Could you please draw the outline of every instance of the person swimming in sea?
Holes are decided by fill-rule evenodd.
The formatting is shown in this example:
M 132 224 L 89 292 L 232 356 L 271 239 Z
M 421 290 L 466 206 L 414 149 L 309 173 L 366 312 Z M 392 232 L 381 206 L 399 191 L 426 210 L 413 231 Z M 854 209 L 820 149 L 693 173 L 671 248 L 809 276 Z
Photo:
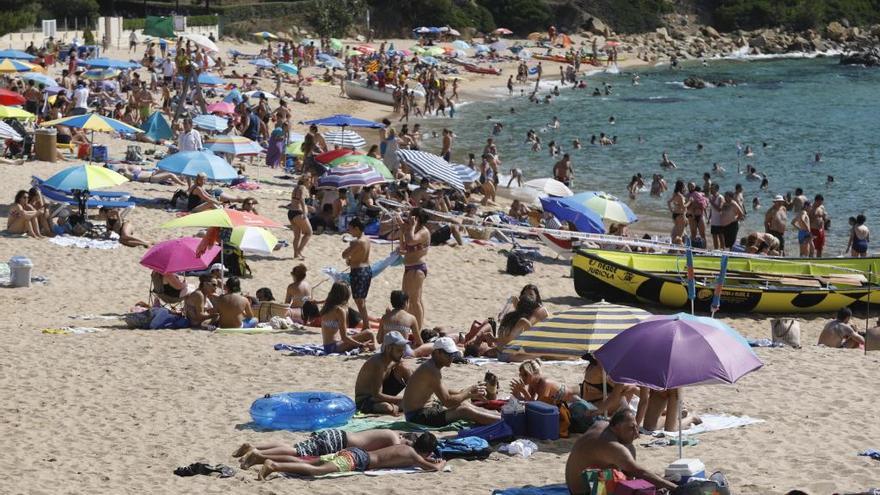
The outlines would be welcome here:
M 666 151 L 663 151 L 661 159 L 660 166 L 665 169 L 676 169 L 677 166 L 671 159 L 670 160 Z
M 726 171 L 724 167 L 719 164 L 718 162 L 714 162 L 713 164 L 712 173 L 716 175 L 724 175 L 725 170 Z

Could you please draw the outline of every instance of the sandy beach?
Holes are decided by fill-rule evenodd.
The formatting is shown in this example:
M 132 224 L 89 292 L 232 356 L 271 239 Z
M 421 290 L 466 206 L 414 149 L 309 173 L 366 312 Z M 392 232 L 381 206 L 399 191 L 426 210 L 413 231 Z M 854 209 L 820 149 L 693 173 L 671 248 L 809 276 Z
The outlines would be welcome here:
M 487 494 L 498 488 L 563 482 L 565 461 L 575 438 L 539 443 L 539 451 L 526 460 L 494 452 L 487 461 L 451 461 L 452 472 L 378 477 L 360 476 L 308 481 L 276 477 L 266 482 L 256 481 L 256 470 L 240 471 L 231 479 L 200 476 L 182 478 L 171 474 L 175 468 L 199 461 L 238 467 L 230 453 L 242 442 L 275 439 L 288 442 L 304 439 L 307 433 L 253 431 L 248 410 L 253 401 L 267 393 L 306 390 L 336 391 L 351 395 L 363 357 L 290 357 L 272 349 L 275 343 L 321 343 L 320 329 L 295 334 L 222 335 L 192 330 L 128 330 L 118 318 L 149 295 L 150 271 L 138 264 L 143 248 L 100 250 L 61 247 L 42 239 L 0 237 L 0 260 L 23 254 L 34 262 L 34 275 L 48 279 L 27 289 L 0 288 L 0 310 L 7 315 L 0 328 L 0 494 L 230 493 L 237 494 L 312 493 L 436 493 Z M 797 488 L 812 494 L 861 491 L 880 484 L 879 463 L 856 453 L 880 446 L 880 428 L 874 410 L 879 399 L 880 354 L 815 347 L 818 335 L 830 315 L 800 317 L 803 349 L 757 348 L 764 367 L 732 386 L 693 387 L 684 393 L 688 411 L 760 418 L 764 423 L 698 435 L 699 445 L 685 447 L 685 457 L 702 459 L 709 471 L 724 471 L 736 494 L 775 495 Z M 431 270 L 424 289 L 427 324 L 464 332 L 474 320 L 496 315 L 507 299 L 527 283 L 537 284 L 551 313 L 585 303 L 575 295 L 569 264 L 544 248 L 534 274 L 524 277 L 507 276 L 502 246 L 432 247 L 427 257 Z M 313 84 L 305 92 L 316 104 L 291 106 L 295 122 L 340 113 L 377 120 L 389 113 L 390 107 L 339 97 L 339 86 Z M 289 269 L 297 263 L 289 247 L 268 256 L 248 256 L 254 277 L 241 281 L 246 294 L 268 286 L 278 297 L 290 281 Z M 284 224 L 292 182 L 264 167 L 248 167 L 249 174 L 260 181 L 261 189 L 248 193 L 259 200 L 258 212 Z M 16 190 L 29 188 L 31 176 L 46 178 L 77 161 L 0 166 L 3 222 Z M 317 235 L 305 250 L 312 286 L 324 281 L 322 267 L 345 268 L 341 253 L 346 245 L 338 235 Z M 196 233 L 192 230 L 159 228 L 175 214 L 159 208 L 137 206 L 129 215 L 137 235 L 154 242 Z M 491 369 L 505 385 L 518 374 L 516 364 L 493 364 L 485 366 L 457 365 L 443 372 L 448 383 L 469 386 Z M 403 267 L 391 267 L 374 281 L 367 303 L 373 315 L 387 308 L 389 292 L 400 287 Z M 502 66 L 504 76 L 462 75 L 463 99 L 476 98 L 492 87 L 503 86 L 514 62 Z M 759 315 L 721 318 L 748 338 L 770 338 L 770 318 Z M 644 448 L 645 437 L 636 441 L 639 460 L 656 473 L 678 457 L 675 447 Z M 118 188 L 139 197 L 172 197 L 174 187 L 128 182 Z M 547 377 L 574 384 L 582 379 L 584 366 L 547 366 L 543 369 Z M 129 142 L 97 134 L 96 143 L 108 145 L 111 157 L 122 157 Z M 99 331 L 78 335 L 46 334 L 43 330 L 61 327 L 96 327 Z M 223 53 L 230 47 L 255 54 L 259 45 L 220 43 Z M 388 245 L 373 245 L 374 260 L 390 251 Z M 331 284 L 324 282 L 314 291 L 322 299 Z M 547 75 L 558 74 L 558 65 L 544 62 Z M 107 56 L 127 59 L 127 53 L 111 51 Z M 278 230 L 279 237 L 291 241 L 289 230 Z M 263 86 L 270 91 L 275 82 L 264 79 Z

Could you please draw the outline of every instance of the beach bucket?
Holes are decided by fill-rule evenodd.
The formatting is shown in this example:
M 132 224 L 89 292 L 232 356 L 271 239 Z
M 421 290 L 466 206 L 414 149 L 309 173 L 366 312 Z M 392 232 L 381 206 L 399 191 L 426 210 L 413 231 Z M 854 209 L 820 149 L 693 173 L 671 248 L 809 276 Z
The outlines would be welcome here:
M 86 143 L 81 143 L 77 150 L 77 158 L 82 160 L 88 159 L 90 150 L 90 144 Z
M 777 318 L 771 320 L 771 334 L 773 343 L 781 343 L 796 348 L 800 348 L 800 326 L 798 320 L 790 318 Z
M 11 275 L 10 281 L 12 287 L 30 287 L 31 275 L 33 264 L 30 259 L 24 256 L 15 256 L 10 259 L 9 264 Z
M 39 128 L 34 131 L 35 154 L 37 160 L 51 162 L 55 162 L 56 158 L 57 132 L 55 128 Z

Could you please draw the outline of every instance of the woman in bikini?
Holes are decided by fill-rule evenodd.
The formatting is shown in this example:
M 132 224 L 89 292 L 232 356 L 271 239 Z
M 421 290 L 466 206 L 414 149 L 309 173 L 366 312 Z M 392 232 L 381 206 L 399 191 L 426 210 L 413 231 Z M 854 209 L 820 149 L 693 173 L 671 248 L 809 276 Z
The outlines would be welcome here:
M 291 195 L 291 201 L 289 207 L 288 216 L 294 236 L 293 243 L 294 257 L 301 260 L 304 259 L 303 251 L 312 235 L 312 228 L 308 218 L 308 208 L 306 200 L 311 198 L 310 190 L 311 180 L 311 176 L 305 173 L 299 180 Z
M 349 337 L 347 330 L 348 314 L 348 304 L 351 297 L 351 291 L 347 284 L 337 282 L 331 287 L 320 313 L 321 319 L 321 330 L 325 354 L 343 353 L 358 348 L 375 349 L 375 337 L 368 329 Z M 338 333 L 339 340 L 335 339 Z
M 671 234 L 672 239 L 682 236 L 687 225 L 685 214 L 690 205 L 684 193 L 685 189 L 685 183 L 681 180 L 676 180 L 672 195 L 667 202 L 667 208 L 671 211 L 674 224 Z
M 131 221 L 122 220 L 118 209 L 105 209 L 104 211 L 106 218 L 106 226 L 108 231 L 114 232 L 119 235 L 119 242 L 124 245 L 130 247 L 142 247 L 149 248 L 151 244 L 146 241 L 134 236 L 132 225 Z
M 307 272 L 307 268 L 304 264 L 300 264 L 292 268 L 290 273 L 293 278 L 293 282 L 288 285 L 285 298 L 285 304 L 289 304 L 291 308 L 301 309 L 305 301 L 311 299 L 312 294 L 311 290 L 311 286 L 306 280 Z
M 394 225 L 402 234 L 403 240 L 400 247 L 400 251 L 403 255 L 405 268 L 402 284 L 402 290 L 410 297 L 407 311 L 415 316 L 420 328 L 424 328 L 424 307 L 422 299 L 423 284 L 428 274 L 428 267 L 425 260 L 430 242 L 430 233 L 427 227 L 429 217 L 428 213 L 419 208 L 413 208 L 406 220 L 402 221 L 399 215 L 393 218 Z
M 194 213 L 222 207 L 222 204 L 205 190 L 205 185 L 207 181 L 207 175 L 203 173 L 199 173 L 196 177 L 194 183 L 187 193 L 187 209 L 190 213 Z
M 544 378 L 541 374 L 542 361 L 536 358 L 525 361 L 519 366 L 519 379 L 512 380 L 510 387 L 513 396 L 522 401 L 539 401 L 554 405 L 560 402 L 572 402 L 579 393 L 577 386 L 567 386 L 564 382 L 560 383 Z
M 584 373 L 584 379 L 580 386 L 579 394 L 582 399 L 588 401 L 596 407 L 596 414 L 610 416 L 623 407 L 626 407 L 639 390 L 638 386 L 615 383 L 607 377 L 601 364 L 591 353 L 586 353 L 582 358 L 589 363 Z
M 14 203 L 10 206 L 7 222 L 7 231 L 13 234 L 26 234 L 32 237 L 39 239 L 43 238 L 40 232 L 39 218 L 40 213 L 32 208 L 28 203 L 29 193 L 24 190 L 20 190 L 15 194 Z

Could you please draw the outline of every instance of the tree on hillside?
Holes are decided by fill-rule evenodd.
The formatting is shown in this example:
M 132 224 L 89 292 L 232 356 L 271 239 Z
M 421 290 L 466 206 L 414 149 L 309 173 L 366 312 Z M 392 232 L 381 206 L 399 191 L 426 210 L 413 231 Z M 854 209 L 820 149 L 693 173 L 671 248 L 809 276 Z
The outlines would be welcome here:
M 39 4 L 33 3 L 22 6 L 17 0 L 4 0 L 0 2 L 0 35 L 18 31 L 25 27 L 33 25 L 36 21 Z
M 324 37 L 339 37 L 344 35 L 354 22 L 357 17 L 365 11 L 365 4 L 360 0 L 315 0 L 313 10 L 307 13 L 306 19 L 319 36 Z
M 39 0 L 42 7 L 42 17 L 46 19 L 60 19 L 67 18 L 71 19 L 76 18 L 82 19 L 84 17 L 95 20 L 99 17 L 99 3 L 95 0 Z
M 496 25 L 508 28 L 517 33 L 522 34 L 529 33 L 533 31 L 544 31 L 552 22 L 551 10 L 544 0 L 480 0 L 480 4 L 490 11 Z

